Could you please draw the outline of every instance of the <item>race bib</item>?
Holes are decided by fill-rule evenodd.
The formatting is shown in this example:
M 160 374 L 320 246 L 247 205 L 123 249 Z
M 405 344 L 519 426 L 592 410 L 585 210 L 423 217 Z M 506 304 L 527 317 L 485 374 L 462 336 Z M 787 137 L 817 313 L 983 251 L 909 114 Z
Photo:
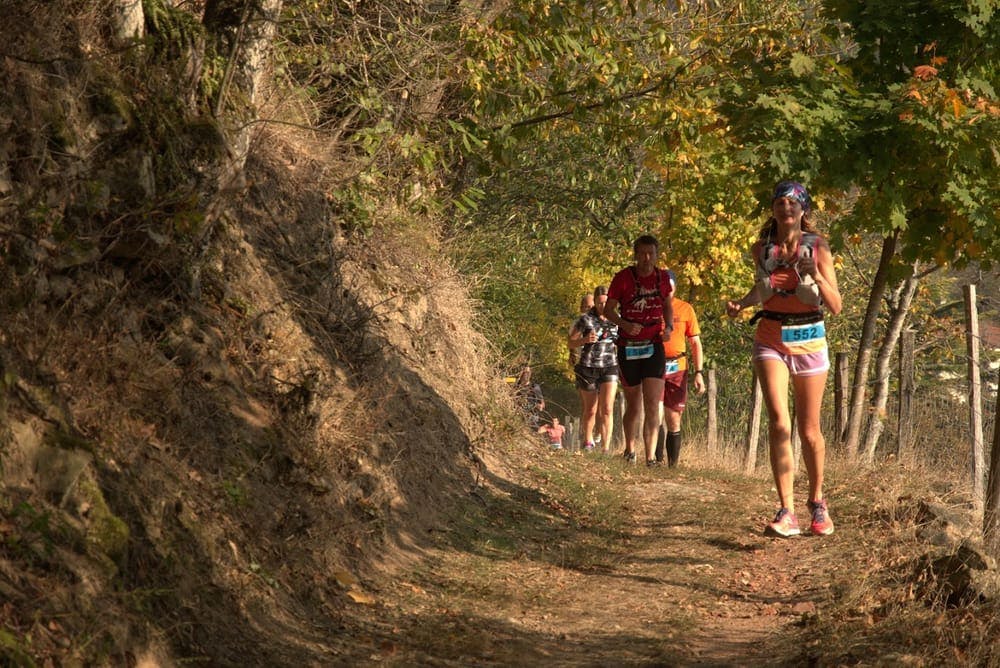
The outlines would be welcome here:
M 793 344 L 804 343 L 824 338 L 825 336 L 825 324 L 822 320 L 818 322 L 798 325 L 782 325 L 781 330 L 781 339 L 784 344 Z
M 665 368 L 664 373 L 669 374 L 675 373 L 680 371 L 679 360 L 675 359 L 673 360 L 667 360 L 665 364 Z
M 636 360 L 649 358 L 653 355 L 654 347 L 652 343 L 649 343 L 641 345 L 625 345 L 625 356 L 626 360 Z

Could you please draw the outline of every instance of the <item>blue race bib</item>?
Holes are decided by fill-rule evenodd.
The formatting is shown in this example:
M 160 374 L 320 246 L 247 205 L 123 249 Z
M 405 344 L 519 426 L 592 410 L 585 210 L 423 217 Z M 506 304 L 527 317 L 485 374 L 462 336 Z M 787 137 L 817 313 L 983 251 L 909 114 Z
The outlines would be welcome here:
M 625 356 L 626 360 L 636 360 L 649 358 L 653 355 L 654 347 L 652 343 L 647 343 L 640 345 L 634 345 L 626 344 L 625 349 Z
M 670 374 L 675 373 L 680 371 L 679 364 L 679 360 L 676 359 L 672 360 L 666 360 L 664 374 Z
M 802 324 L 798 325 L 782 325 L 781 330 L 781 339 L 784 344 L 796 344 L 809 342 L 825 338 L 825 324 L 823 320 L 815 323 Z

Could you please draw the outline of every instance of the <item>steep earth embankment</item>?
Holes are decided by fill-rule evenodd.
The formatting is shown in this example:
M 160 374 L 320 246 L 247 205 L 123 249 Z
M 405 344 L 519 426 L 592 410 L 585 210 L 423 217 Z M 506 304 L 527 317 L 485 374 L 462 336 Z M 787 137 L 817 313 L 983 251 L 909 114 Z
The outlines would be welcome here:
M 132 664 L 144 658 L 167 665 L 188 658 L 217 664 L 318 665 L 331 657 L 344 610 L 366 596 L 362 582 L 420 554 L 445 510 L 474 483 L 494 432 L 511 423 L 511 403 L 489 363 L 489 345 L 471 327 L 472 312 L 462 280 L 450 269 L 431 220 L 396 219 L 390 206 L 367 236 L 349 237 L 317 184 L 322 169 L 287 137 L 257 135 L 242 187 L 212 199 L 212 215 L 201 209 L 199 170 L 210 164 L 211 142 L 197 150 L 197 123 L 184 129 L 166 155 L 156 155 L 137 133 L 141 110 L 95 112 L 93 97 L 105 91 L 92 78 L 48 76 L 69 67 L 59 60 L 41 65 L 5 60 L 7 135 L 0 156 L 4 211 L 0 295 L 0 484 L 0 663 Z M 190 201 L 165 202 L 155 169 L 181 155 L 193 161 L 169 167 L 190 178 Z M 109 214 L 124 202 L 136 206 L 125 225 Z

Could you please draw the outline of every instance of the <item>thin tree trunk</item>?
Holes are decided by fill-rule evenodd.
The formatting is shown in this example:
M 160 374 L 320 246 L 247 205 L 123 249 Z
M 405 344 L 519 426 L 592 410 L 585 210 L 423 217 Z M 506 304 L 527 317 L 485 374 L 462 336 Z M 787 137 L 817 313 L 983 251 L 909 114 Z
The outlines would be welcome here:
M 849 368 L 848 354 L 844 352 L 837 352 L 835 356 L 834 379 L 834 398 L 835 406 L 834 419 L 836 431 L 836 442 L 842 442 L 846 434 L 847 420 L 847 399 L 849 392 L 849 382 L 848 378 Z
M 862 425 L 865 415 L 865 397 L 871 354 L 877 326 L 877 319 L 887 284 L 889 271 L 899 232 L 895 230 L 891 235 L 884 238 L 880 260 L 871 289 L 856 358 L 847 429 L 842 443 L 848 459 L 853 462 L 857 457 Z
M 142 0 L 117 0 L 111 8 L 114 12 L 113 21 L 113 28 L 116 40 L 123 45 L 135 40 L 143 38 L 145 18 Z
M 709 368 L 706 375 L 707 393 L 707 446 L 710 453 L 717 453 L 719 449 L 718 444 L 718 430 L 717 397 L 718 389 L 717 387 L 715 369 Z
M 913 430 L 913 400 L 915 385 L 914 362 L 913 357 L 915 333 L 911 328 L 901 333 L 900 356 L 899 411 L 897 433 L 897 458 L 901 459 L 911 449 Z
M 215 106 L 216 119 L 223 131 L 227 146 L 226 156 L 220 164 L 216 181 L 216 191 L 206 204 L 203 228 L 196 251 L 199 260 L 207 251 L 217 223 L 229 206 L 234 195 L 242 192 L 246 186 L 244 169 L 250 148 L 252 121 L 256 119 L 259 94 L 268 72 L 268 64 L 283 0 L 245 0 L 237 23 L 228 23 L 215 15 L 221 5 L 214 1 L 206 5 L 205 24 L 218 31 L 216 35 L 220 42 L 227 31 L 232 31 L 228 62 Z M 195 260 L 192 264 L 189 290 L 194 297 L 201 293 L 201 263 Z M 240 91 L 241 110 L 226 110 L 225 101 L 231 98 L 230 88 Z
M 885 336 L 876 361 L 875 372 L 876 389 L 872 404 L 873 409 L 863 453 L 863 460 L 868 463 L 873 462 L 879 439 L 885 427 L 885 412 L 889 394 L 889 384 L 891 373 L 891 360 L 896 348 L 919 281 L 916 264 L 913 265 L 913 273 L 902 282 L 891 301 L 889 322 Z
M 975 285 L 966 285 L 965 292 L 966 334 L 969 384 L 969 412 L 972 459 L 972 479 L 973 495 L 977 508 L 983 509 L 985 469 L 984 436 L 982 420 L 982 389 L 980 369 L 980 337 Z

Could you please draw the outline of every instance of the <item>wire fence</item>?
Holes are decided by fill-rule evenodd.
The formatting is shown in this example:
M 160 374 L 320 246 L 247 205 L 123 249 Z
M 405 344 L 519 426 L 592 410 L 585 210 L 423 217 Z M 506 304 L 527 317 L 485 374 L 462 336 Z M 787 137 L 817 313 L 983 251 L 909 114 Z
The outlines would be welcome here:
M 899 448 L 899 395 L 897 379 L 892 380 L 889 398 L 883 415 L 884 427 L 875 454 L 876 460 L 898 454 L 918 458 L 928 463 L 956 462 L 960 466 L 967 464 L 971 453 L 972 426 L 969 399 L 970 390 L 965 367 L 926 362 L 916 359 L 911 431 L 914 441 Z M 752 403 L 752 377 L 749 361 L 745 369 L 723 368 L 715 371 L 718 430 L 717 436 L 720 451 L 735 450 L 734 454 L 742 453 L 746 447 Z M 998 369 L 985 360 L 981 364 L 982 401 L 981 416 L 984 445 L 988 456 L 996 421 Z M 688 439 L 708 441 L 708 410 L 707 395 L 700 396 L 690 393 L 684 417 L 684 429 Z M 835 421 L 836 410 L 831 371 L 822 412 L 822 428 L 830 450 L 836 452 L 838 437 Z M 758 457 L 766 457 L 766 440 L 767 421 L 765 415 L 761 421 Z M 861 437 L 862 445 L 872 416 L 868 415 Z M 870 382 L 866 405 L 874 389 Z

